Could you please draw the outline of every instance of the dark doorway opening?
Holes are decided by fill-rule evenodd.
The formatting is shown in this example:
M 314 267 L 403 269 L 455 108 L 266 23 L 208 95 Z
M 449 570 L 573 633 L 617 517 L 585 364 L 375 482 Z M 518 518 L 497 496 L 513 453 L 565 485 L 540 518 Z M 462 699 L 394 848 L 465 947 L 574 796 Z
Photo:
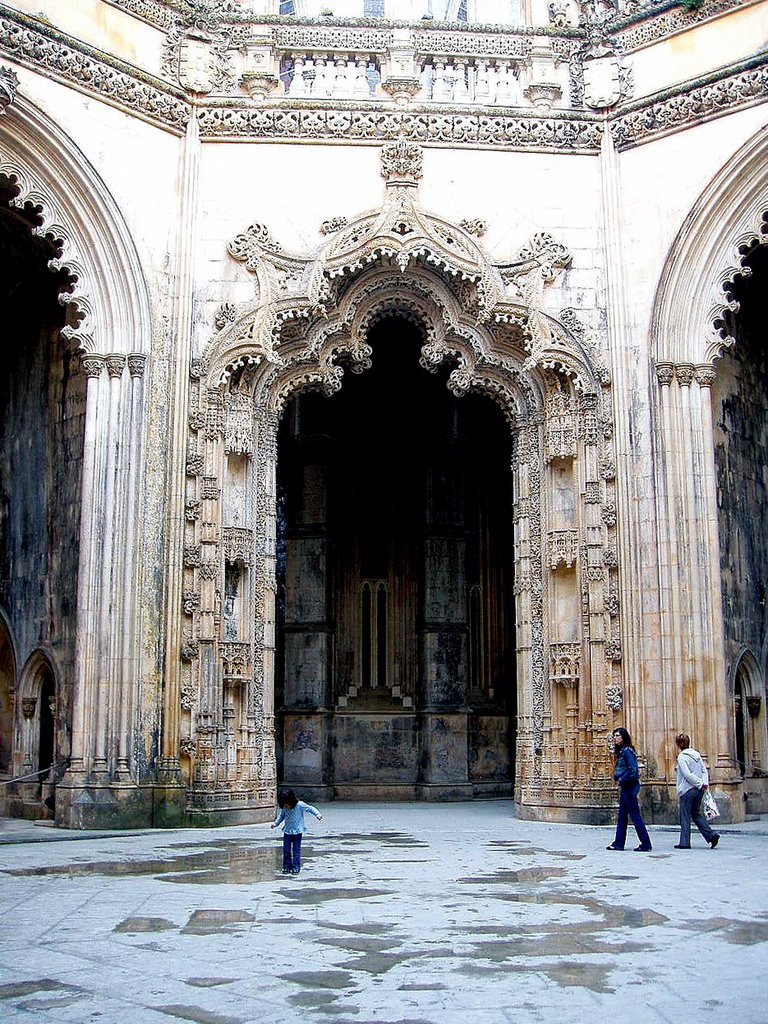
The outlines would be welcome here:
M 319 797 L 446 798 L 511 793 L 514 776 L 514 726 L 516 703 L 513 571 L 511 436 L 501 410 L 486 396 L 455 397 L 446 386 L 446 373 L 430 374 L 418 364 L 422 340 L 416 328 L 402 317 L 388 316 L 371 329 L 372 368 L 360 375 L 346 374 L 341 391 L 329 399 L 316 394 L 301 394 L 289 404 L 280 427 L 278 453 L 278 650 L 275 697 L 278 716 L 278 771 L 283 780 Z

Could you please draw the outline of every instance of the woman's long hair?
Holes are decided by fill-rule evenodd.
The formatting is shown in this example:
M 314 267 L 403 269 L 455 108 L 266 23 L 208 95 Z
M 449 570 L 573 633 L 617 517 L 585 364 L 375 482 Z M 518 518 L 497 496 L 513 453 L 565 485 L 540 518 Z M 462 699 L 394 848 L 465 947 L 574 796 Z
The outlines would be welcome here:
M 619 751 L 628 748 L 634 749 L 631 736 L 627 730 L 621 726 L 612 731 L 612 735 L 619 734 L 622 740 L 621 747 L 618 751 L 615 747 L 614 750 L 614 756 L 618 756 Z

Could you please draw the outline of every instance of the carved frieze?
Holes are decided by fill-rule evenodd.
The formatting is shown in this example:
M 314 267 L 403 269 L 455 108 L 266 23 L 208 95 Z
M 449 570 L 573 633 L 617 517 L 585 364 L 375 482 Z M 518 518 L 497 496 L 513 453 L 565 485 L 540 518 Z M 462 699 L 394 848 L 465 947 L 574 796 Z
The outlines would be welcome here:
M 98 59 L 66 42 L 56 29 L 42 22 L 36 22 L 34 28 L 19 16 L 17 20 L 0 16 L 0 48 L 17 60 L 45 70 L 51 76 L 70 81 L 100 97 L 114 102 L 179 133 L 184 130 L 189 119 L 190 106 L 177 96 L 158 87 L 155 80 L 116 60 Z
M 731 68 L 713 73 L 661 100 L 645 99 L 625 106 L 609 124 L 616 147 L 620 150 L 642 143 L 676 128 L 688 127 L 717 115 L 741 108 L 764 99 L 768 90 L 768 70 L 765 55 L 743 62 L 740 70 Z

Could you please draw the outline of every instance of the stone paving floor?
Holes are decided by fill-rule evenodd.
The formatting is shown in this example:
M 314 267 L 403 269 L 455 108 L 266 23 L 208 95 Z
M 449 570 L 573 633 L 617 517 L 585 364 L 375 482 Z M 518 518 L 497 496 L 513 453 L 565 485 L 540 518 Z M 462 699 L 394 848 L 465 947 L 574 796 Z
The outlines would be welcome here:
M 675 829 L 652 827 L 653 853 L 607 852 L 611 829 L 517 821 L 505 801 L 458 804 L 328 804 L 303 840 L 304 869 L 298 877 L 280 875 L 280 836 L 266 825 L 221 829 L 109 834 L 75 833 L 0 820 L 0 1021 L 69 1024 L 245 1024 L 249 1022 L 391 1024 L 521 1024 L 617 1017 L 627 1024 L 692 1021 L 714 1024 L 766 1024 L 768 1009 L 768 820 L 724 828 L 719 848 L 712 852 L 697 835 L 691 851 L 674 851 Z

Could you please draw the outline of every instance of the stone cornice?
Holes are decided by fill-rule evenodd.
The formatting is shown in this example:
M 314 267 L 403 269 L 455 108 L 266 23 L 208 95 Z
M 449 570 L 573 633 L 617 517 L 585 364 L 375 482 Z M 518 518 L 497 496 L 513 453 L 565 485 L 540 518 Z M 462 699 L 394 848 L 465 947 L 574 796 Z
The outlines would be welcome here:
M 0 2 L 0 52 L 20 64 L 42 72 L 47 76 L 70 85 L 87 94 L 100 97 L 170 131 L 182 133 L 189 118 L 190 107 L 182 91 L 47 24 L 13 10 Z
M 733 67 L 704 76 L 697 80 L 624 105 L 610 123 L 611 132 L 618 148 L 624 149 L 647 142 L 673 131 L 691 126 L 768 99 L 768 53 L 763 53 Z
M 762 0 L 705 0 L 701 7 L 691 10 L 684 8 L 678 0 L 666 0 L 661 4 L 655 4 L 651 7 L 645 5 L 630 17 L 615 20 L 611 25 L 611 37 L 621 48 L 624 53 L 631 52 L 719 17 L 732 11 L 759 3 Z
M 168 30 L 183 9 L 183 5 L 177 0 L 173 3 L 163 2 L 159 0 L 102 0 L 102 1 L 159 29 Z

